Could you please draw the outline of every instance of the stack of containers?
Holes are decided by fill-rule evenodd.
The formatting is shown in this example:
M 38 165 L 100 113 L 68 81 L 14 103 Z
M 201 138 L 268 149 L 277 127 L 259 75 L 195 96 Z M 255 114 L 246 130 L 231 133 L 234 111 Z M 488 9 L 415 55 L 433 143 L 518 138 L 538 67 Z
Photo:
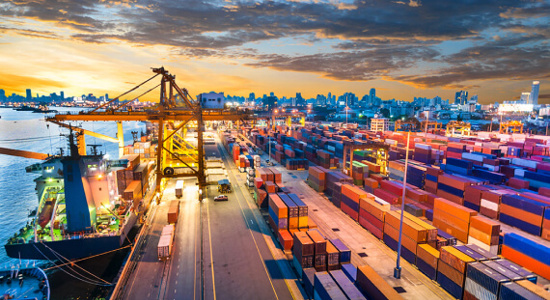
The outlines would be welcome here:
M 299 208 L 297 204 L 289 197 L 289 195 L 282 193 L 278 193 L 279 198 L 282 200 L 287 207 L 288 215 L 287 214 L 288 222 L 288 229 L 291 230 L 297 230 L 299 227 Z
M 538 279 L 537 275 L 536 275 L 530 271 L 521 266 L 520 266 L 509 260 L 503 258 L 501 259 L 496 259 L 492 262 L 494 262 L 516 274 L 520 277 L 521 280 L 525 280 L 533 283 L 536 284 Z
M 479 262 L 475 262 L 468 264 L 464 290 L 464 300 L 475 299 L 498 299 L 500 290 L 502 284 L 510 281 L 510 279 L 483 263 Z
M 288 229 L 288 208 L 278 195 L 273 193 L 268 194 L 269 200 L 269 216 L 268 220 L 274 232 L 278 232 L 280 230 Z
M 490 189 L 492 190 L 482 191 L 480 205 L 480 212 L 481 214 L 493 219 L 498 219 L 500 211 L 501 200 L 503 195 L 510 194 L 516 194 L 516 192 L 511 190 L 505 189 Z
M 329 273 L 325 272 L 316 272 L 314 275 L 314 293 L 313 298 L 322 300 L 329 299 L 347 299 L 347 298 L 343 291 L 339 287 Z
M 426 275 L 426 276 L 432 280 L 436 280 L 438 267 L 438 263 L 440 255 L 440 252 L 433 247 L 428 244 L 418 244 L 417 253 L 416 265 L 420 271 Z
M 369 298 L 376 299 L 389 299 L 396 300 L 403 299 L 401 295 L 390 285 L 374 270 L 368 265 L 364 265 L 362 266 L 358 266 L 357 271 L 356 280 L 356 284 L 363 293 L 369 296 Z
M 432 159 L 431 156 L 431 152 L 432 150 L 430 145 L 416 143 L 415 145 L 414 154 L 414 159 L 417 161 L 427 164 L 431 163 Z
M 438 182 L 437 195 L 458 204 L 463 205 L 464 192 L 467 186 L 469 186 L 476 182 L 462 177 L 460 177 L 448 174 L 443 174 L 438 176 Z
M 315 246 L 313 242 L 306 232 L 299 231 L 294 233 L 294 237 L 292 250 L 293 256 L 293 264 L 300 277 L 302 274 L 302 270 L 308 268 L 313 268 L 314 250 L 314 246 Z
M 469 226 L 471 217 L 477 215 L 477 212 L 442 198 L 436 198 L 434 201 L 434 212 L 433 225 L 437 228 L 455 237 L 463 243 L 467 243 Z
M 308 218 L 308 206 L 295 194 L 293 193 L 287 194 L 298 207 L 298 228 L 308 228 L 308 223 L 309 225 Z
M 461 159 L 462 157 L 462 153 L 467 151 L 466 150 L 466 145 L 464 144 L 451 142 L 447 144 L 447 149 L 445 153 L 445 157 L 448 158 L 454 158 Z
M 359 208 L 360 200 L 364 198 L 369 198 L 374 199 L 374 197 L 358 187 L 354 185 L 346 184 L 342 184 L 342 195 L 341 200 L 340 207 L 342 211 L 350 216 L 353 220 L 358 221 L 359 217 Z
M 403 186 L 393 181 L 384 180 L 380 182 L 380 188 L 375 190 L 373 194 L 391 204 L 397 204 L 401 203 L 401 197 L 403 189 Z
M 450 157 L 446 159 L 445 171 L 463 175 L 467 176 L 472 175 L 473 163 L 470 161 L 465 159 L 455 158 L 450 158 Z M 462 153 L 462 156 L 466 155 L 470 155 L 470 153 Z
M 431 193 L 436 194 L 437 192 L 438 179 L 439 175 L 443 174 L 443 171 L 440 169 L 432 166 L 430 167 L 426 167 L 426 176 L 424 184 L 424 190 Z
M 389 161 L 388 164 L 389 178 L 400 181 L 403 181 L 404 176 L 405 166 L 401 161 L 393 160 Z
M 549 299 L 550 297 L 545 289 L 527 280 L 521 280 L 513 282 L 507 282 L 502 284 L 500 293 L 499 300 L 510 299 Z
M 454 297 L 458 299 L 462 299 L 463 291 L 464 290 L 465 274 L 468 263 L 476 262 L 474 259 L 451 246 L 446 246 L 441 248 L 440 253 L 440 260 L 438 264 L 437 281 L 442 287 Z
M 326 239 L 322 236 L 318 230 L 312 229 L 314 230 L 307 230 L 307 234 L 314 243 L 314 253 L 313 266 L 318 272 L 322 271 L 326 271 L 327 265 L 326 266 L 327 258 L 327 243 Z
M 481 185 L 470 185 L 472 186 L 468 186 L 465 188 L 464 197 L 464 206 L 479 212 L 481 203 L 482 193 L 484 191 L 491 190 L 491 188 L 487 186 Z
M 500 230 L 500 224 L 490 220 L 482 216 L 472 216 L 470 219 L 470 226 L 468 236 L 468 243 L 476 245 L 494 255 L 498 254 L 498 249 Z
M 407 218 L 403 217 L 402 244 L 401 254 L 405 260 L 414 265 L 416 262 L 416 253 L 418 244 L 427 243 L 428 239 L 428 230 L 422 226 Z M 385 219 L 383 240 L 393 251 L 398 251 L 399 231 L 401 214 L 397 211 L 386 212 Z
M 502 195 L 502 202 L 500 206 L 500 211 L 499 220 L 504 223 L 521 229 L 534 235 L 540 236 L 542 232 L 542 223 L 544 216 L 544 211 L 550 204 L 541 202 L 518 195 Z
M 318 167 L 310 167 L 308 171 L 309 173 L 307 181 L 308 185 L 318 192 L 324 192 L 326 185 L 325 186 L 326 174 L 326 170 L 322 168 Z
M 363 300 L 367 299 L 358 289 L 354 284 L 342 270 L 337 270 L 333 271 L 330 271 L 330 274 L 339 287 L 344 293 L 346 295 L 346 299 Z M 334 297 L 330 299 L 335 299 Z
M 352 168 L 352 177 L 355 185 L 362 186 L 364 185 L 364 178 L 368 178 L 369 171 L 368 166 L 360 162 L 356 161 L 352 161 L 351 170 Z
M 330 171 L 326 173 L 326 187 L 325 194 L 328 196 L 333 196 L 333 192 L 340 192 L 341 194 L 341 185 L 338 185 L 338 183 L 348 183 L 353 184 L 353 179 L 350 177 L 340 172 L 336 171 Z
M 531 270 L 533 270 L 546 279 L 550 279 L 550 248 L 543 245 L 539 244 L 532 240 L 523 237 L 514 233 L 508 233 L 504 235 L 504 239 L 502 247 L 502 256 L 511 261 Z
M 375 201 L 369 198 L 362 198 L 360 201 L 359 224 L 370 232 L 379 239 L 382 240 L 383 236 L 385 217 L 386 212 L 390 211 L 392 205 L 380 199 Z
M 379 185 L 378 181 L 372 178 L 365 178 L 364 181 L 364 189 L 368 192 L 372 194 L 375 192 L 373 191 L 379 187 Z
M 351 253 L 350 249 L 346 246 L 338 239 L 331 239 L 330 242 L 338 251 L 339 253 L 338 261 L 340 266 L 343 264 L 347 264 L 351 262 Z
M 340 255 L 338 249 L 329 241 L 327 241 L 326 246 L 326 250 L 327 254 L 326 256 L 327 260 L 326 263 L 327 269 L 328 271 L 340 269 L 340 265 L 339 258 Z

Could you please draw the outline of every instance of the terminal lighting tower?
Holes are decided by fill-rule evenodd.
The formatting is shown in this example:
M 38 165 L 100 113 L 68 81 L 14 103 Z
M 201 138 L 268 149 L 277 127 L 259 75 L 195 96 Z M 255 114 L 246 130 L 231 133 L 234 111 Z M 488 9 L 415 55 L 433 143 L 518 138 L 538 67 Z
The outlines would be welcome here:
M 532 85 L 532 89 L 530 95 L 530 99 L 529 104 L 538 105 L 538 101 L 539 89 L 540 82 L 538 81 L 533 81 Z

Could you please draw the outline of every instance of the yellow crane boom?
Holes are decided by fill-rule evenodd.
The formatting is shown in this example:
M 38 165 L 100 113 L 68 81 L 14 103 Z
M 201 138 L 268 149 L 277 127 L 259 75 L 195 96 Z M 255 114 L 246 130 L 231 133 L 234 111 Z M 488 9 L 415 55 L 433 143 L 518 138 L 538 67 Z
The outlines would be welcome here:
M 44 160 L 48 158 L 50 155 L 42 153 L 14 149 L 4 148 L 0 147 L 0 154 L 22 157 L 34 159 Z

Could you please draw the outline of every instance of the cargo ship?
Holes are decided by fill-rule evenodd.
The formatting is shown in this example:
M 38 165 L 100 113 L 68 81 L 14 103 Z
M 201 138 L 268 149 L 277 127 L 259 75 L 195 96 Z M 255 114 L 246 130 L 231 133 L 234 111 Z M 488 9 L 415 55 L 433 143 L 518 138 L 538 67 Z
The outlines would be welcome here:
M 153 167 L 153 163 L 140 163 L 140 154 L 126 155 L 117 160 L 109 160 L 107 155 L 94 153 L 93 155 L 79 155 L 77 146 L 72 142 L 74 138 L 71 132 L 69 136 L 70 155 L 51 157 L 42 162 L 26 167 L 27 173 L 35 173 L 41 175 L 35 179 L 38 202 L 36 213 L 29 222 L 9 239 L 5 247 L 8 256 L 14 258 L 44 260 L 72 260 L 100 254 L 118 249 L 125 243 L 128 234 L 135 224 L 139 214 L 143 209 L 142 197 L 148 186 L 149 175 Z

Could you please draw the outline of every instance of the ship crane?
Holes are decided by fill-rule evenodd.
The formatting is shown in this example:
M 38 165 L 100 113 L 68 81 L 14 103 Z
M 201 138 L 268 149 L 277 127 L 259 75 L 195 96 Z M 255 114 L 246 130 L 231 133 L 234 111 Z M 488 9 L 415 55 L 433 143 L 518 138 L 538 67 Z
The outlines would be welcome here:
M 113 121 L 119 123 L 118 139 L 120 150 L 125 146 L 121 143 L 122 131 L 121 121 L 149 121 L 158 124 L 158 144 L 156 156 L 157 167 L 156 174 L 156 190 L 160 191 L 163 178 L 172 177 L 197 177 L 199 186 L 199 199 L 202 200 L 203 195 L 202 191 L 206 184 L 203 142 L 204 121 L 241 121 L 251 119 L 251 114 L 246 111 L 240 111 L 216 109 L 203 109 L 200 102 L 192 99 L 187 90 L 178 86 L 175 80 L 175 75 L 171 75 L 167 70 L 162 67 L 151 69 L 156 74 L 128 91 L 88 112 L 81 112 L 77 114 L 57 114 L 46 121 L 57 123 L 69 121 Z M 160 86 L 160 98 L 157 106 L 138 111 L 129 109 L 121 110 L 124 106 L 129 105 L 130 101 L 114 107 L 114 101 L 135 90 L 158 76 L 162 79 L 160 84 L 140 95 L 140 97 Z M 177 132 L 181 130 L 192 122 L 197 124 L 197 153 L 195 158 L 185 161 L 167 145 L 173 144 L 173 139 Z M 183 174 L 164 174 L 169 167 L 167 160 L 168 155 L 188 168 L 191 172 Z M 167 125 L 174 122 L 174 130 L 168 130 Z

